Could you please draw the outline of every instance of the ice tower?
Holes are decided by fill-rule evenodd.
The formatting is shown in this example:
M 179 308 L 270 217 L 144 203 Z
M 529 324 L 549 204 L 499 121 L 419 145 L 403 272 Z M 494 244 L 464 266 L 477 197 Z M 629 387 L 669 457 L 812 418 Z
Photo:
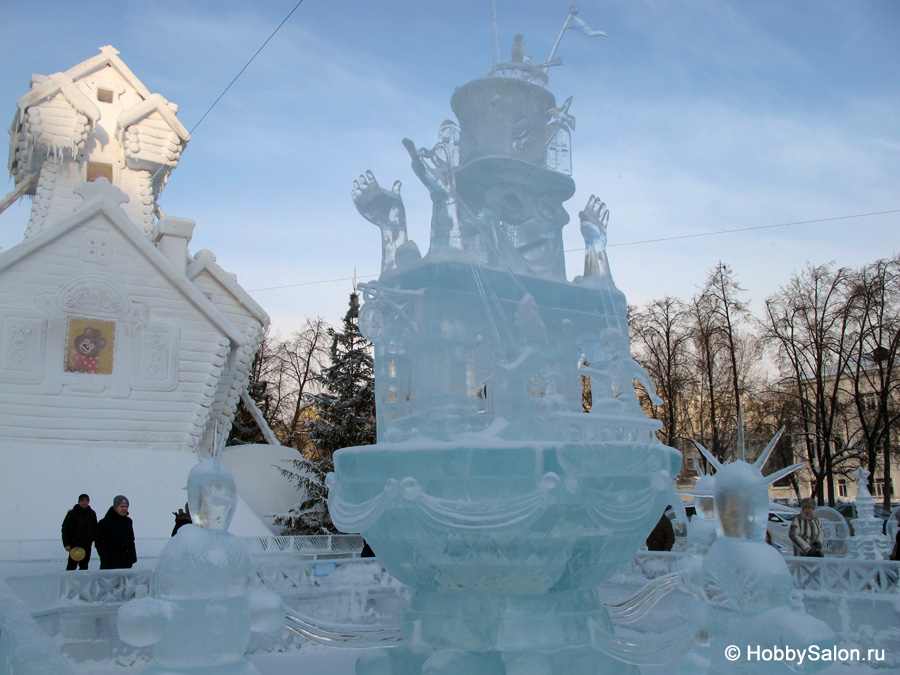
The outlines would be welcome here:
M 633 378 L 647 379 L 630 355 L 625 298 L 612 281 L 605 251 L 608 211 L 594 196 L 580 215 L 585 244 L 585 274 L 567 281 L 561 229 L 570 219 L 563 205 L 576 191 L 571 175 L 569 101 L 558 107 L 543 64 L 535 65 L 524 51 L 524 38 L 516 35 L 511 60 L 457 89 L 450 102 L 458 121 L 441 124 L 438 145 L 425 150 L 404 139 L 416 173 L 434 200 L 430 244 L 425 257 L 407 236 L 399 183 L 387 191 L 369 171 L 355 183 L 353 194 L 359 212 L 382 230 L 383 267 L 379 280 L 360 286 L 365 302 L 360 312 L 360 330 L 375 343 L 378 444 L 337 451 L 329 508 L 335 524 L 346 531 L 362 532 L 387 570 L 415 590 L 405 621 L 416 628 L 407 648 L 393 649 L 380 661 L 359 666 L 367 673 L 598 673 L 637 672 L 591 648 L 589 621 L 610 624 L 596 587 L 632 558 L 672 498 L 681 455 L 657 441 L 658 422 L 644 417 L 633 389 Z

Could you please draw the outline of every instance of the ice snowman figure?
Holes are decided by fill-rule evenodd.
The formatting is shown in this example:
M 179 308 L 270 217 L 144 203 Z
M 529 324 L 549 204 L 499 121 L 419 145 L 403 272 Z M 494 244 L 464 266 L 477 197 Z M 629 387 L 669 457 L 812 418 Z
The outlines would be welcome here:
M 133 600 L 120 607 L 117 620 L 119 635 L 126 643 L 139 647 L 153 645 L 153 657 L 144 672 L 148 674 L 185 675 L 259 675 L 258 669 L 243 657 L 252 632 L 272 632 L 284 624 L 285 609 L 280 597 L 270 591 L 250 587 L 252 569 L 249 555 L 242 541 L 227 531 L 235 509 L 237 492 L 233 475 L 217 458 L 199 462 L 190 472 L 187 481 L 188 501 L 193 524 L 182 527 L 163 549 L 156 568 L 155 596 Z

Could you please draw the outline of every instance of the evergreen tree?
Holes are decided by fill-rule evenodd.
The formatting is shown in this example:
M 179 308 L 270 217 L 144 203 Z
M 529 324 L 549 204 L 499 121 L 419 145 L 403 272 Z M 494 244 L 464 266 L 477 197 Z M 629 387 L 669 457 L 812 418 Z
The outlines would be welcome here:
M 296 486 L 305 499 L 286 514 L 276 516 L 274 523 L 284 526 L 283 535 L 323 534 L 337 531 L 331 521 L 327 508 L 327 490 L 324 477 L 333 469 L 333 453 L 340 448 L 374 443 L 376 438 L 374 379 L 374 362 L 370 352 L 371 344 L 360 334 L 357 324 L 359 305 L 358 295 L 354 292 L 350 296 L 350 307 L 343 320 L 343 332 L 329 327 L 328 332 L 332 339 L 330 351 L 330 365 L 315 378 L 324 391 L 309 396 L 316 410 L 316 416 L 306 423 L 308 434 L 314 446 L 314 450 L 307 450 L 301 458 L 290 462 L 291 467 L 278 470 Z
M 333 470 L 332 460 L 325 459 L 313 461 L 301 456 L 301 458 L 287 462 L 292 468 L 278 468 L 280 473 L 298 488 L 298 492 L 303 496 L 303 500 L 292 508 L 285 514 L 276 515 L 273 522 L 283 527 L 282 535 L 307 535 L 338 533 L 331 520 L 327 507 L 327 490 L 325 479 L 328 473 Z
M 329 330 L 332 340 L 330 352 L 330 365 L 317 378 L 323 388 L 323 392 L 311 396 L 317 411 L 317 417 L 307 423 L 311 440 L 316 447 L 319 458 L 330 460 L 336 450 L 346 447 L 372 444 L 376 442 L 374 375 L 374 362 L 371 353 L 371 343 L 360 334 L 357 324 L 359 309 L 359 295 L 351 292 L 348 311 L 343 320 L 343 331 Z

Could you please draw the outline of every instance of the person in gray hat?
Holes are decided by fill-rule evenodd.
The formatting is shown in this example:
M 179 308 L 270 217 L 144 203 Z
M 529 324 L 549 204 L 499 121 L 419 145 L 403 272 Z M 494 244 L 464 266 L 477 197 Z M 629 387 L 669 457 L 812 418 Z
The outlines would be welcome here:
M 100 569 L 130 569 L 137 560 L 132 519 L 128 516 L 129 508 L 128 499 L 123 495 L 117 495 L 114 500 L 105 517 L 99 521 L 95 535 L 95 547 L 100 558 Z
M 795 556 L 816 557 L 824 557 L 823 551 L 824 545 L 824 532 L 819 519 L 813 514 L 817 503 L 811 498 L 806 498 L 800 501 L 801 513 L 794 518 L 789 529 L 789 537 L 793 543 Z

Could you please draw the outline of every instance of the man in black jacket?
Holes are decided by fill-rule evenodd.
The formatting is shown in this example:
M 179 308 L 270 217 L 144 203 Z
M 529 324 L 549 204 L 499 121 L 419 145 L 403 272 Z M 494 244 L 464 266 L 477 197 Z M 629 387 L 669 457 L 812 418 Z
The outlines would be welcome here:
M 675 539 L 674 529 L 671 521 L 665 513 L 664 513 L 651 533 L 646 540 L 646 544 L 649 551 L 670 551 L 674 545 Z
M 86 494 L 81 494 L 78 498 L 78 502 L 72 509 L 67 512 L 61 527 L 62 540 L 65 550 L 69 552 L 69 556 L 66 569 L 70 571 L 79 568 L 87 571 L 91 555 L 91 547 L 94 541 L 97 518 L 96 514 L 90 506 L 90 497 Z M 77 560 L 72 557 L 72 551 L 78 547 L 83 553 L 83 557 Z
M 135 545 L 135 540 L 132 521 L 128 515 L 129 502 L 124 495 L 119 495 L 114 498 L 113 505 L 102 520 L 97 525 L 95 540 L 95 546 L 100 557 L 100 569 L 129 569 L 137 560 Z

